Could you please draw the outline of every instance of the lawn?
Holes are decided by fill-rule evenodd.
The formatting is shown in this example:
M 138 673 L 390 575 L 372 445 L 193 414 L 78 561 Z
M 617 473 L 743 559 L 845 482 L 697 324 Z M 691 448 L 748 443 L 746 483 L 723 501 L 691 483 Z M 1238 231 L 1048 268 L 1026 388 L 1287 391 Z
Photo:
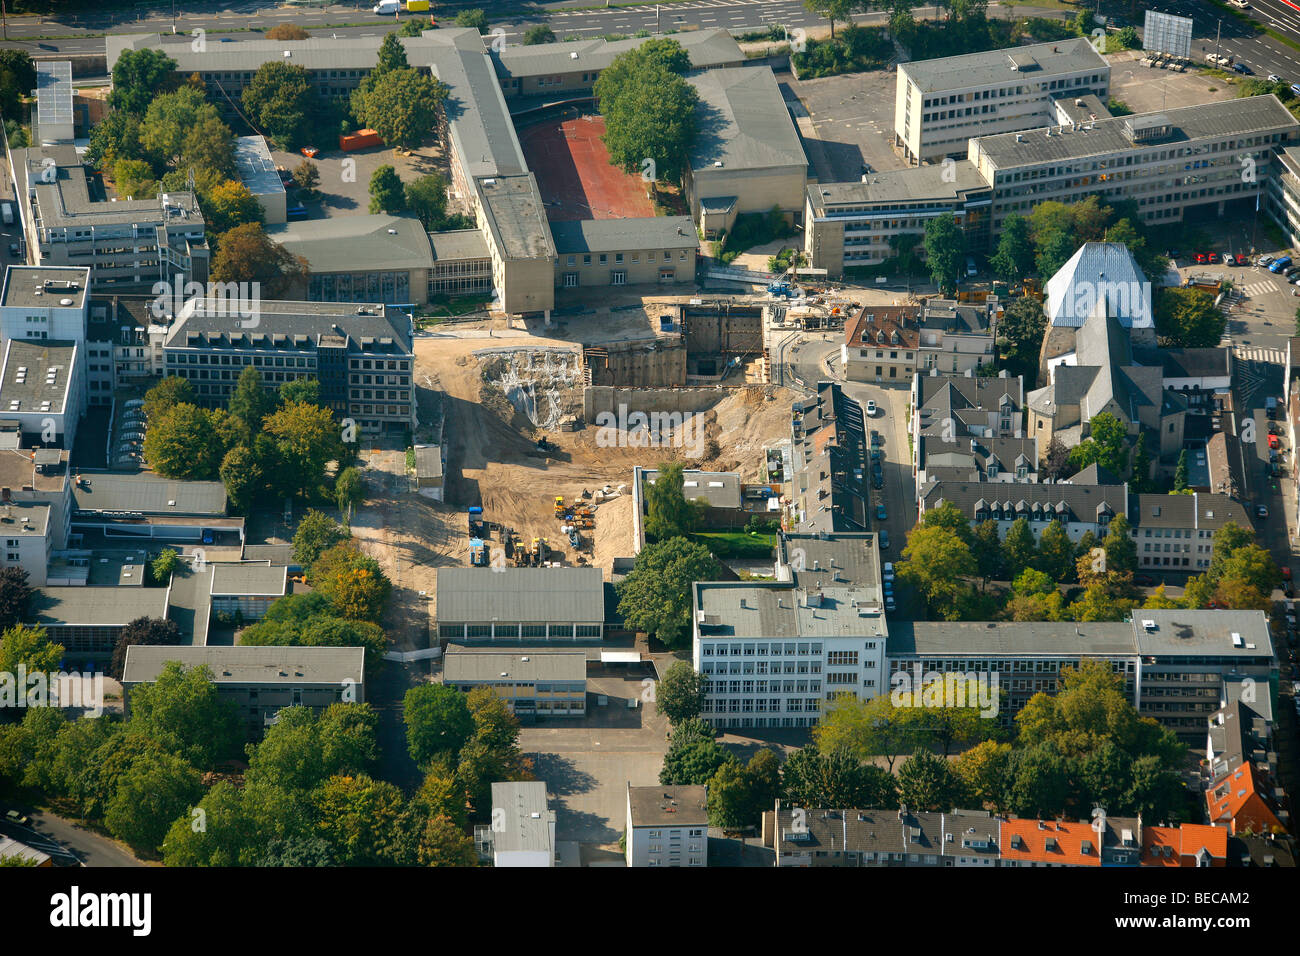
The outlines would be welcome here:
M 706 546 L 715 557 L 720 559 L 733 558 L 771 558 L 778 538 L 775 534 L 750 533 L 743 531 L 715 531 L 713 532 L 697 532 L 691 535 L 692 539 Z

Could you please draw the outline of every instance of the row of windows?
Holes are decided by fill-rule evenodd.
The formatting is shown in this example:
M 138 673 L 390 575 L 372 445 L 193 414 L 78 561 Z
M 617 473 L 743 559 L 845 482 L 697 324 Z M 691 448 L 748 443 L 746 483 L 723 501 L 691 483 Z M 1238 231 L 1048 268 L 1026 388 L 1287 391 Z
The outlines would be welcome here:
M 781 698 L 731 698 L 729 699 L 706 699 L 703 704 L 702 713 L 779 713 L 783 711 Z M 804 712 L 815 713 L 821 711 L 821 698 L 786 698 L 784 702 L 784 713 L 799 713 Z
M 765 675 L 769 673 L 769 662 L 767 660 L 723 663 L 703 662 L 701 673 L 707 675 L 724 675 L 728 674 Z M 788 662 L 771 662 L 770 673 L 774 675 L 783 674 L 821 674 L 822 664 L 818 661 L 806 661 Z
M 741 656 L 779 656 L 783 655 L 792 656 L 821 655 L 823 646 L 820 642 L 810 643 L 787 643 L 729 644 L 706 642 L 701 646 L 704 656 Z M 867 649 L 874 649 L 874 644 L 868 642 Z

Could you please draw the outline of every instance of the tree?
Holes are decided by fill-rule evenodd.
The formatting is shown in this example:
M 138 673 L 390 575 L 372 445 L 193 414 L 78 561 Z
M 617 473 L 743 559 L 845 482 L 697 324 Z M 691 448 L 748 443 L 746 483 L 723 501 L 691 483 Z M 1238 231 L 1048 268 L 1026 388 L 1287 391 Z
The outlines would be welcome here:
M 0 674 L 15 675 L 21 665 L 28 674 L 57 672 L 64 653 L 64 646 L 51 641 L 43 627 L 18 623 L 6 628 L 0 636 Z
M 119 633 L 110 664 L 109 675 L 116 680 L 120 680 L 124 670 L 127 649 L 134 645 L 178 645 L 181 637 L 178 625 L 173 620 L 162 618 L 151 618 L 142 616 L 129 622 Z
M 676 661 L 668 668 L 663 677 L 656 685 L 655 699 L 657 712 L 665 716 L 672 726 L 698 717 L 702 710 L 708 687 L 708 677 L 695 671 L 691 664 L 685 661 Z
M 245 111 L 254 124 L 264 132 L 277 148 L 292 151 L 305 144 L 310 131 L 310 118 L 316 106 L 316 97 L 306 68 L 276 58 L 265 63 L 258 69 L 244 89 L 241 99 Z
M 179 404 L 157 420 L 150 420 L 144 443 L 144 454 L 153 470 L 164 477 L 188 480 L 209 480 L 216 477 L 226 450 L 216 429 L 213 411 L 190 404 Z
M 145 199 L 155 195 L 159 187 L 150 164 L 142 160 L 130 159 L 118 159 L 111 170 L 117 192 L 123 197 L 130 199 Z
M 230 128 L 215 115 L 204 111 L 197 119 L 195 125 L 185 132 L 181 140 L 180 159 L 179 165 L 188 172 L 189 168 L 204 169 L 225 177 L 236 176 L 234 157 L 233 134 Z M 203 212 L 208 212 L 206 205 Z
M 101 170 L 112 170 L 118 161 L 140 157 L 144 153 L 140 141 L 140 115 L 123 110 L 109 112 L 91 131 L 89 144 L 85 158 L 87 164 Z
M 1142 606 L 1145 609 L 1180 609 L 1186 606 L 1183 602 L 1167 596 L 1165 584 L 1161 583 L 1147 597 Z
M 234 389 L 227 404 L 227 410 L 234 417 L 242 422 L 248 435 L 261 431 L 264 419 L 275 410 L 276 402 L 275 398 L 266 388 L 259 368 L 250 365 L 244 367 L 239 375 Z
M 224 234 L 234 227 L 251 223 L 264 224 L 265 214 L 260 204 L 244 184 L 230 180 L 226 180 L 207 193 L 203 200 L 203 210 L 212 230 L 219 235 Z
M 326 463 L 343 455 L 343 445 L 339 429 L 330 410 L 319 406 L 296 403 L 286 406 L 266 417 L 263 424 L 264 431 L 276 440 L 286 471 L 283 482 L 305 496 L 315 491 L 323 476 Z
M 1069 538 L 1062 523 L 1057 519 L 1048 523 L 1041 533 L 1038 545 L 1037 567 L 1048 574 L 1053 582 L 1067 582 L 1073 578 L 1075 569 L 1074 544 Z
M 917 527 L 909 534 L 902 560 L 898 562 L 897 575 L 899 579 L 915 587 L 924 599 L 929 610 L 946 620 L 958 620 L 963 602 L 968 599 L 973 590 L 968 580 L 978 571 L 969 544 L 942 527 Z
M 436 81 L 426 73 L 409 68 L 385 71 L 354 98 L 354 110 L 367 127 L 375 130 L 387 144 L 408 149 L 416 149 L 437 123 L 438 109 L 449 93 L 449 87 Z M 399 189 L 396 206 L 383 206 L 383 211 L 398 211 L 401 207 Z
M 1035 375 L 1038 363 L 1038 355 L 1047 326 L 1047 320 L 1039 300 L 1030 296 L 1023 296 L 1012 300 L 1005 310 L 998 328 L 998 334 L 1003 343 L 1009 357 L 1018 363 L 1028 376 Z
M 200 153 L 212 149 L 209 139 L 218 129 L 207 124 L 211 121 L 224 128 L 215 106 L 208 102 L 201 90 L 186 86 L 172 92 L 156 95 L 149 104 L 141 123 L 140 132 L 141 145 L 157 167 L 178 165 L 185 152 L 187 137 L 203 126 L 208 130 L 190 144 Z M 226 149 L 233 149 L 229 142 L 230 131 L 225 127 Z M 226 161 L 226 167 L 233 170 L 233 153 Z
M 0 569 L 0 632 L 7 630 L 14 625 L 25 620 L 27 615 L 33 590 L 28 583 L 29 575 L 26 570 L 18 566 L 8 566 Z
M 698 93 L 681 75 L 690 59 L 678 43 L 666 38 L 648 41 L 636 49 L 621 54 L 601 73 L 595 84 L 595 94 L 607 123 L 603 140 L 610 154 L 611 163 L 629 172 L 650 173 L 658 181 L 672 181 L 680 178 L 689 161 L 690 150 L 698 132 Z M 654 164 L 648 168 L 642 165 L 647 158 Z
M 341 512 L 350 519 L 353 508 L 364 500 L 365 490 L 365 484 L 360 472 L 356 467 L 349 467 L 342 470 L 335 479 L 335 499 Z
M 949 812 L 962 802 L 965 792 L 961 779 L 953 770 L 948 761 L 922 748 L 902 763 L 898 775 L 899 802 L 910 810 Z
M 924 233 L 924 244 L 931 277 L 945 295 L 955 294 L 958 280 L 962 273 L 966 246 L 964 233 L 950 212 L 927 220 Z
M 203 792 L 199 773 L 179 757 L 158 748 L 151 748 L 133 761 L 121 778 L 115 792 L 105 807 L 104 820 L 109 832 L 138 851 L 153 852 L 159 849 L 172 823 L 198 801 Z
M 474 732 L 474 722 L 462 692 L 445 684 L 422 684 L 408 690 L 405 696 L 403 709 L 410 755 L 417 765 L 425 766 L 437 758 L 444 757 L 454 760 Z
M 691 587 L 694 582 L 717 580 L 719 565 L 705 547 L 682 538 L 671 538 L 647 546 L 637 557 L 632 571 L 616 586 L 619 599 L 618 612 L 629 627 L 646 632 L 668 646 L 673 647 L 690 634 Z
M 229 450 L 222 460 L 219 470 L 219 477 L 224 486 L 232 508 L 238 513 L 247 513 L 266 489 L 267 479 L 259 460 L 251 448 L 245 445 L 239 445 Z
M 707 784 L 722 766 L 728 763 L 737 763 L 736 758 L 724 749 L 714 739 L 691 742 L 683 745 L 672 744 L 665 756 L 658 781 L 665 786 Z
M 851 14 L 860 5 L 858 0 L 804 0 L 804 7 L 810 12 L 825 18 L 829 21 L 831 38 L 834 39 L 836 21 L 845 22 L 850 22 Z
M 473 841 L 446 816 L 440 814 L 429 819 L 422 832 L 418 848 L 418 858 L 421 865 L 435 867 L 469 867 L 477 865 L 478 859 Z
M 112 88 L 107 101 L 111 110 L 143 115 L 156 96 L 174 87 L 176 62 L 160 50 L 146 48 L 139 50 L 124 50 L 119 56 L 112 69 Z M 35 76 L 23 89 L 30 90 L 35 86 Z
M 1051 235 L 1039 248 L 1036 258 L 1037 274 L 1045 279 L 1054 275 L 1073 255 L 1079 244 L 1076 238 L 1067 232 L 1059 232 Z
M 1131 526 L 1125 515 L 1119 514 L 1112 519 L 1102 543 L 1106 558 L 1106 570 L 1110 572 L 1132 572 L 1136 570 L 1137 560 L 1137 544 L 1130 534 Z
M 352 621 L 377 621 L 382 615 L 384 607 L 391 593 L 391 584 L 376 560 L 362 553 L 351 541 L 333 546 L 323 553 L 308 570 L 308 581 L 317 593 L 332 606 L 334 612 Z
M 654 481 L 646 484 L 644 491 L 646 502 L 646 533 L 650 538 L 664 541 L 676 536 L 685 536 L 696 530 L 706 507 L 700 499 L 686 500 L 684 493 L 684 466 L 680 463 L 661 463 Z
M 460 27 L 477 29 L 480 34 L 486 34 L 490 25 L 485 11 L 480 8 L 461 10 L 455 17 L 455 24 Z
M 1151 462 L 1146 442 L 1146 433 L 1144 429 L 1139 433 L 1133 456 L 1133 471 L 1129 481 L 1129 490 L 1136 494 L 1146 493 L 1152 491 L 1151 468 Z
M 310 34 L 300 26 L 290 23 L 279 23 L 269 29 L 265 34 L 265 38 L 275 40 L 304 40 L 310 38 Z
M 311 405 L 319 405 L 319 381 L 314 378 L 298 378 L 281 385 L 279 389 L 279 396 L 281 404 L 285 406 L 297 403 L 303 403 Z
M 184 670 L 179 662 L 169 660 L 153 682 L 138 685 L 131 691 L 129 728 L 152 739 L 169 752 L 179 754 L 195 767 L 210 768 L 238 751 L 242 734 L 235 705 L 219 695 L 211 672 L 205 665 Z
M 1024 569 L 1034 566 L 1038 556 L 1038 546 L 1027 519 L 1022 517 L 1014 521 L 1008 530 L 1003 542 L 1003 552 L 1008 575 L 1014 580 Z
M 996 251 L 990 260 L 990 265 L 997 276 L 1010 283 L 1018 282 L 1034 271 L 1034 251 L 1028 221 L 1023 217 L 1013 213 L 1004 220 Z M 1037 303 L 1036 299 L 1025 297 L 1015 302 L 1028 301 Z
M 417 216 L 426 230 L 431 232 L 436 231 L 446 218 L 448 178 L 440 172 L 434 172 L 404 185 L 406 207 Z
M 404 194 L 401 182 L 392 166 L 382 165 L 376 169 L 370 181 L 369 191 L 371 198 L 369 209 L 371 213 L 395 213 L 403 210 Z
M 524 45 L 534 45 L 552 43 L 557 42 L 557 38 L 552 28 L 547 24 L 537 24 L 528 28 L 524 33 L 523 42 Z
M 311 568 L 323 553 L 336 545 L 348 540 L 349 535 L 340 524 L 321 511 L 310 508 L 307 513 L 300 521 L 292 542 L 294 559 L 302 568 Z
M 293 169 L 292 176 L 294 183 L 303 195 L 314 195 L 320 182 L 319 167 L 309 159 L 304 159 Z
M 1006 608 L 1012 621 L 1055 621 L 1061 619 L 1063 611 L 1063 598 L 1057 587 L 1053 578 L 1043 571 L 1027 567 L 1015 579 L 1012 585 L 1012 596 Z
M 173 574 L 180 565 L 178 553 L 172 548 L 165 548 L 152 563 L 151 568 L 152 577 L 155 582 L 162 585 L 170 583 Z
M 1127 427 L 1121 420 L 1108 412 L 1102 412 L 1089 419 L 1089 436 L 1069 452 L 1069 463 L 1079 471 L 1095 463 L 1116 474 L 1122 474 L 1126 469 L 1128 460 Z
M 1184 448 L 1180 452 L 1177 462 L 1173 486 L 1173 490 L 1179 494 L 1189 489 L 1189 470 L 1187 450 Z
M 1070 465 L 1069 460 L 1070 450 L 1059 437 L 1053 435 L 1047 446 L 1043 463 L 1044 476 L 1057 481 L 1074 473 L 1074 469 Z
M 1123 621 L 1138 603 L 1132 595 L 1131 575 L 1117 572 L 1090 575 L 1083 595 L 1069 607 L 1068 614 L 1078 622 Z
M 793 805 L 807 809 L 827 807 L 896 807 L 898 803 L 896 787 L 892 775 L 877 767 L 861 763 L 847 751 L 837 750 L 824 753 L 813 747 L 803 747 L 788 758 L 781 769 L 782 786 L 788 799 Z
M 973 528 L 971 534 L 970 549 L 976 563 L 977 574 L 980 578 L 980 585 L 982 591 L 991 580 L 999 580 L 1005 578 L 1005 563 L 1003 557 L 1001 537 L 998 523 L 989 518 Z
M 842 694 L 829 701 L 826 712 L 819 724 L 813 728 L 812 735 L 819 751 L 824 755 L 839 751 L 847 752 L 862 763 L 878 756 L 885 758 L 888 770 L 892 775 L 894 762 L 900 754 L 913 748 L 916 741 L 916 727 L 893 704 L 888 695 L 882 694 L 868 701 L 851 694 Z
M 146 419 L 151 424 L 160 419 L 173 407 L 180 404 L 195 404 L 195 395 L 192 386 L 188 379 L 177 376 L 166 376 L 145 393 L 143 409 Z
M 965 752 L 953 763 L 952 768 L 961 782 L 966 793 L 974 799 L 980 808 L 987 808 L 999 814 L 1006 813 L 1009 803 L 1008 779 L 1012 750 L 1011 744 L 985 740 Z
M 233 227 L 222 236 L 217 252 L 212 261 L 211 276 L 215 282 L 260 283 L 263 298 L 282 298 L 296 290 L 305 290 L 308 273 L 307 260 L 292 254 L 269 239 L 260 223 L 250 222 Z
M 1156 294 L 1154 308 L 1156 331 L 1163 344 L 1189 348 L 1205 348 L 1217 346 L 1221 339 L 1226 325 L 1226 317 L 1215 305 L 1214 297 L 1201 290 L 1189 288 L 1160 288 Z
M 318 832 L 329 845 L 334 856 L 345 866 L 391 865 L 400 862 L 401 841 L 399 827 L 404 805 L 401 791 L 393 784 L 359 774 L 333 776 L 312 794 L 311 800 L 318 822 Z

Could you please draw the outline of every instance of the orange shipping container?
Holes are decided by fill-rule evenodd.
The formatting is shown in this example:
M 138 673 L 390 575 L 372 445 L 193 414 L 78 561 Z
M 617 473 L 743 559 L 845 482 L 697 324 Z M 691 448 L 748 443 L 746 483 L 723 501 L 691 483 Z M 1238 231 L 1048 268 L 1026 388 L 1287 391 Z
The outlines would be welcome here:
M 376 131 L 369 129 L 364 129 L 352 134 L 339 137 L 339 148 L 343 151 L 352 151 L 382 144 L 382 139 Z

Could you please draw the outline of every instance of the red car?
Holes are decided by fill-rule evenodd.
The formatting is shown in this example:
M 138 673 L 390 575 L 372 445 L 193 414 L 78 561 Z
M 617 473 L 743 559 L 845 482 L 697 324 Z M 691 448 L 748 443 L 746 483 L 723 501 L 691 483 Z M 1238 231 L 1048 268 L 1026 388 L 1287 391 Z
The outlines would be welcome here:
M 1268 447 L 1271 449 L 1279 449 L 1281 444 L 1279 435 L 1271 434 L 1268 437 Z
M 1196 264 L 1206 264 L 1208 261 L 1208 257 L 1206 253 L 1197 253 L 1195 257 Z
M 1208 262 L 1211 264 L 1216 264 L 1220 262 L 1219 254 L 1211 251 L 1208 255 Z

